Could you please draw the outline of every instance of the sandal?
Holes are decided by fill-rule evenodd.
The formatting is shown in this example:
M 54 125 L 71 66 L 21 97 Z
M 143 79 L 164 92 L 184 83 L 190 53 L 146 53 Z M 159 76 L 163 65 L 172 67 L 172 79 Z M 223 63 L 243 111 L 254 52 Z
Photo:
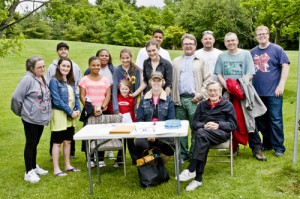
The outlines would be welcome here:
M 65 171 L 72 172 L 80 172 L 82 171 L 78 169 L 74 167 L 75 168 L 72 168 Z
M 61 172 L 55 173 L 53 174 L 58 177 L 63 177 L 68 175 L 64 172 L 62 170 Z

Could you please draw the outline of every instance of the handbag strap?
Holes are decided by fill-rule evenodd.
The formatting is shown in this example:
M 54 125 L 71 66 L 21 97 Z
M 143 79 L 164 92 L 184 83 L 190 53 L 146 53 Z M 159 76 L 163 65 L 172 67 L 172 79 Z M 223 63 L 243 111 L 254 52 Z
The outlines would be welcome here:
M 142 154 L 142 157 L 146 156 L 143 154 L 148 151 L 149 152 L 151 153 L 149 154 L 153 154 L 153 151 L 158 151 L 160 154 L 161 152 L 160 148 L 156 147 L 152 147 L 151 149 L 145 149 Z

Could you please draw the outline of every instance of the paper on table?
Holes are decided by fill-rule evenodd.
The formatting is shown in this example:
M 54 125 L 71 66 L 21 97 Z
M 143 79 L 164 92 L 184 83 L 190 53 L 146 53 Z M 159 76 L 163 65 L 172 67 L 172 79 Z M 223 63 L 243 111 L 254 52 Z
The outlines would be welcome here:
M 143 127 L 136 127 L 136 132 L 139 133 L 154 133 L 155 131 L 155 129 L 151 126 L 147 126 Z
M 122 116 L 122 123 L 132 123 L 132 119 L 130 113 L 126 113 L 122 114 L 123 118 Z

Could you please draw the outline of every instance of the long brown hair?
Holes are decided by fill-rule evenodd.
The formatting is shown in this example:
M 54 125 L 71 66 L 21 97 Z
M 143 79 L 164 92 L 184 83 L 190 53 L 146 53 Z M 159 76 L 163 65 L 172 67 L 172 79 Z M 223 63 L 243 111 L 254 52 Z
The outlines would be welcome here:
M 70 85 L 74 85 L 75 83 L 73 71 L 73 66 L 72 62 L 69 58 L 65 57 L 61 58 L 60 58 L 57 65 L 56 72 L 54 76 L 59 82 L 63 83 L 64 81 L 62 73 L 61 74 L 59 67 L 60 69 L 60 66 L 63 61 L 67 61 L 70 62 L 71 67 L 69 73 L 67 75 L 67 81 Z
M 120 57 L 121 59 L 121 55 L 124 53 L 128 53 L 129 54 L 131 58 L 129 71 L 128 72 L 130 76 L 130 78 L 133 74 L 134 69 L 136 69 L 140 70 L 139 67 L 132 62 L 132 56 L 133 58 L 132 54 L 131 50 L 130 50 L 126 48 L 125 48 L 121 50 L 120 53 Z

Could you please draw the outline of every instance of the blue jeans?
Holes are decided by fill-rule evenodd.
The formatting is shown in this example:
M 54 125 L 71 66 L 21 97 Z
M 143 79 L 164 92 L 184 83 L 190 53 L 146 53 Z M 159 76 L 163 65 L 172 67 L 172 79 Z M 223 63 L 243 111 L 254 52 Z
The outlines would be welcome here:
M 264 103 L 267 108 L 267 112 L 263 115 L 259 117 L 256 118 L 256 122 L 258 130 L 262 133 L 263 137 L 263 147 L 271 149 L 273 149 L 277 152 L 282 152 L 283 154 L 286 150 L 284 144 L 283 146 L 284 140 L 284 134 L 283 123 L 282 108 L 283 100 L 282 96 L 278 97 L 272 96 L 262 96 L 261 99 Z

